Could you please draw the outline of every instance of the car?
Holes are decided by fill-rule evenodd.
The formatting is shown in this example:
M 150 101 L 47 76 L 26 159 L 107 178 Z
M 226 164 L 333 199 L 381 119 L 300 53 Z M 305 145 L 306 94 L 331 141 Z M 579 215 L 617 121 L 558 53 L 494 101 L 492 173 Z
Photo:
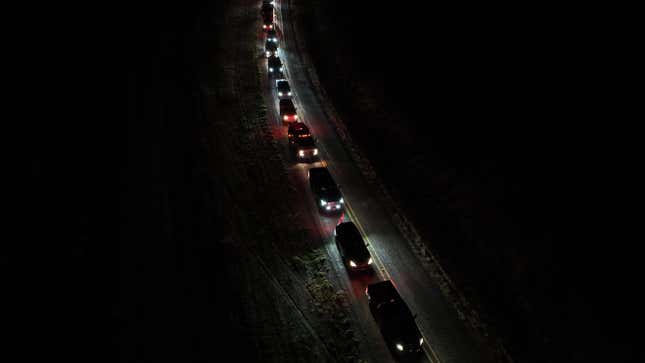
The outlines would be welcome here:
M 298 138 L 305 138 L 311 136 L 309 129 L 304 123 L 300 122 L 294 122 L 289 124 L 288 129 L 288 139 L 290 145 L 294 144 Z
M 343 209 L 344 201 L 339 188 L 336 184 L 331 175 L 326 167 L 309 168 L 308 175 L 311 190 L 319 210 L 319 211 L 327 213 L 336 212 L 341 212 Z
M 268 3 L 263 3 L 262 7 L 261 8 L 261 13 L 263 17 L 269 17 L 269 15 L 272 19 L 274 15 L 274 8 L 272 4 Z
M 282 61 L 278 58 L 280 57 L 272 56 L 268 58 L 267 64 L 269 75 L 274 75 L 280 77 L 282 76 L 283 68 Z
M 295 122 L 299 119 L 294 105 L 291 99 L 281 99 L 279 102 L 279 113 L 281 118 L 283 122 Z
M 398 292 L 394 284 L 390 279 L 367 285 L 366 293 L 370 310 L 375 320 L 388 347 L 392 352 L 395 357 L 413 357 L 421 354 L 424 341 L 416 323 L 415 318 L 406 304 Z
M 351 222 L 344 222 L 337 225 L 334 231 L 335 241 L 341 257 L 346 267 L 350 273 L 369 270 L 372 270 L 373 261 L 365 243 L 359 231 L 354 223 L 350 221 Z
M 312 136 L 311 135 L 307 137 L 303 137 L 295 139 L 294 143 L 289 144 L 291 150 L 294 156 L 297 161 L 313 162 L 318 159 L 319 151 Z
M 264 31 L 275 29 L 274 24 L 274 20 L 272 15 L 270 16 L 264 16 L 263 14 L 263 24 L 262 26 Z
M 267 33 L 267 41 L 272 41 L 270 42 L 278 43 L 277 31 L 274 29 L 269 29 Z
M 292 97 L 292 92 L 289 83 L 286 79 L 279 79 L 277 80 L 276 81 L 276 87 L 278 95 L 279 98 L 283 98 L 287 99 Z
M 267 58 L 273 56 L 278 56 L 278 48 L 277 43 L 266 41 L 265 44 L 265 55 Z

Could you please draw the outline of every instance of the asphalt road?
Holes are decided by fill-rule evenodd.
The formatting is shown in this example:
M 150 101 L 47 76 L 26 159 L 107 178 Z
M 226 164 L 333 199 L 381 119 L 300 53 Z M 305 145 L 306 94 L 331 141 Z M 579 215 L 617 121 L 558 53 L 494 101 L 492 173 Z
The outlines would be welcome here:
M 373 193 L 337 135 L 333 126 L 324 112 L 320 96 L 316 94 L 307 75 L 307 71 L 294 39 L 296 27 L 290 18 L 291 14 L 289 1 L 276 3 L 277 25 L 280 44 L 280 57 L 286 69 L 285 75 L 291 86 L 299 117 L 310 128 L 316 139 L 322 162 L 309 164 L 291 162 L 290 174 L 298 181 L 297 191 L 302 197 L 303 206 L 325 243 L 327 253 L 339 283 L 350 295 L 353 316 L 360 325 L 359 337 L 363 356 L 373 362 L 387 362 L 393 360 L 370 313 L 364 291 L 367 284 L 385 279 L 393 279 L 401 295 L 417 318 L 417 323 L 424 337 L 425 360 L 433 362 L 487 362 L 485 350 L 459 318 L 456 311 L 444 297 L 435 281 L 423 268 L 419 259 L 392 221 L 390 212 L 383 207 Z M 335 179 L 340 186 L 347 205 L 347 211 L 341 218 L 353 221 L 360 229 L 369 245 L 370 252 L 375 259 L 376 274 L 350 279 L 341 260 L 334 242 L 332 232 L 340 217 L 327 217 L 319 214 L 308 185 L 307 168 L 326 164 Z M 268 113 L 269 121 L 275 126 L 276 134 L 283 146 L 283 151 L 288 159 L 286 130 L 278 114 L 278 103 L 273 78 L 269 79 L 266 73 L 266 60 L 259 59 L 263 73 L 264 98 L 269 105 L 273 104 Z M 264 34 L 258 31 L 258 48 L 264 51 Z

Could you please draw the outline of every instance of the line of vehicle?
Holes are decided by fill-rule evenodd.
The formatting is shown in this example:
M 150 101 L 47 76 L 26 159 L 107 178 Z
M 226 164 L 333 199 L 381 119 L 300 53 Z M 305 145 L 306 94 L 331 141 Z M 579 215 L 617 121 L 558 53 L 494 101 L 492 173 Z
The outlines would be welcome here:
M 354 213 L 350 202 L 346 199 L 345 207 L 348 217 L 358 228 L 367 243 L 367 247 L 370 252 L 370 255 L 374 257 L 376 266 L 378 267 L 379 279 L 392 280 L 391 276 L 378 254 L 374 248 L 372 243 L 362 224 Z M 426 344 L 422 347 L 427 358 L 432 362 L 441 363 L 438 355 L 431 346 L 429 341 L 423 332 L 420 332 Z M 309 118 L 304 116 L 305 111 L 299 98 L 295 92 L 293 98 L 301 112 L 300 118 L 303 123 L 309 124 L 309 122 L 304 122 Z M 331 170 L 336 169 L 328 159 L 328 157 L 323 158 L 321 157 L 319 162 Z M 284 27 L 281 11 L 275 16 L 280 18 L 280 32 L 285 39 Z M 317 148 L 321 149 L 321 156 L 326 156 L 330 155 L 322 143 L 317 143 Z M 283 64 L 285 78 L 292 79 L 289 69 L 285 61 Z M 322 237 L 323 231 L 319 217 L 316 224 Z M 273 89 L 269 81 L 270 92 L 273 93 Z M 283 53 L 285 48 L 281 47 L 280 53 Z

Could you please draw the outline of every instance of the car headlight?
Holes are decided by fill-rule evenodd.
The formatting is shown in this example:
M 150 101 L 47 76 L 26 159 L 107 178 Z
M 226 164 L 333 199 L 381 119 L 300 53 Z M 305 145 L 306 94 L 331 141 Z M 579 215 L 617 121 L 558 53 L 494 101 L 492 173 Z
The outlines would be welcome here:
M 273 68 L 269 67 L 269 72 L 273 72 Z
M 424 341 L 422 337 L 421 339 L 420 337 L 419 344 L 422 345 Z
M 300 157 L 304 157 L 304 151 L 303 150 L 299 150 L 299 155 Z
M 339 201 L 340 203 L 344 203 L 344 198 L 341 197 Z
M 368 265 L 371 265 L 373 262 L 372 258 L 370 257 L 368 261 Z
M 292 93 L 290 90 L 288 93 L 288 96 L 291 96 L 292 94 Z
M 323 199 L 321 199 L 320 202 L 321 206 L 325 206 L 327 203 L 328 202 Z
M 356 263 L 354 261 L 350 260 L 349 263 L 351 267 L 357 267 Z
M 271 53 L 270 51 L 266 51 L 265 53 L 267 57 L 269 57 Z
M 318 155 L 318 149 L 316 148 L 315 150 L 314 148 L 313 155 Z
M 281 73 L 283 71 L 283 67 L 281 67 L 279 69 Z
M 282 92 L 278 92 L 278 95 L 281 96 L 283 95 Z
M 396 344 L 396 348 L 400 351 L 403 351 L 404 349 L 402 344 Z

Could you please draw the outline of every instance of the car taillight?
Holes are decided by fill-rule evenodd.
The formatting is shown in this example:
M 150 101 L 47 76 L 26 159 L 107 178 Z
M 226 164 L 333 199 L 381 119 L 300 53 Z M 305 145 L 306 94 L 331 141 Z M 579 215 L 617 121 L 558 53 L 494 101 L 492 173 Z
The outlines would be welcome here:
M 294 115 L 294 120 L 297 120 L 298 118 L 298 116 L 296 115 Z
M 284 115 L 286 116 L 283 116 L 283 120 L 286 121 L 288 120 L 288 116 Z
M 265 25 L 263 25 L 263 29 L 266 29 L 268 27 Z

